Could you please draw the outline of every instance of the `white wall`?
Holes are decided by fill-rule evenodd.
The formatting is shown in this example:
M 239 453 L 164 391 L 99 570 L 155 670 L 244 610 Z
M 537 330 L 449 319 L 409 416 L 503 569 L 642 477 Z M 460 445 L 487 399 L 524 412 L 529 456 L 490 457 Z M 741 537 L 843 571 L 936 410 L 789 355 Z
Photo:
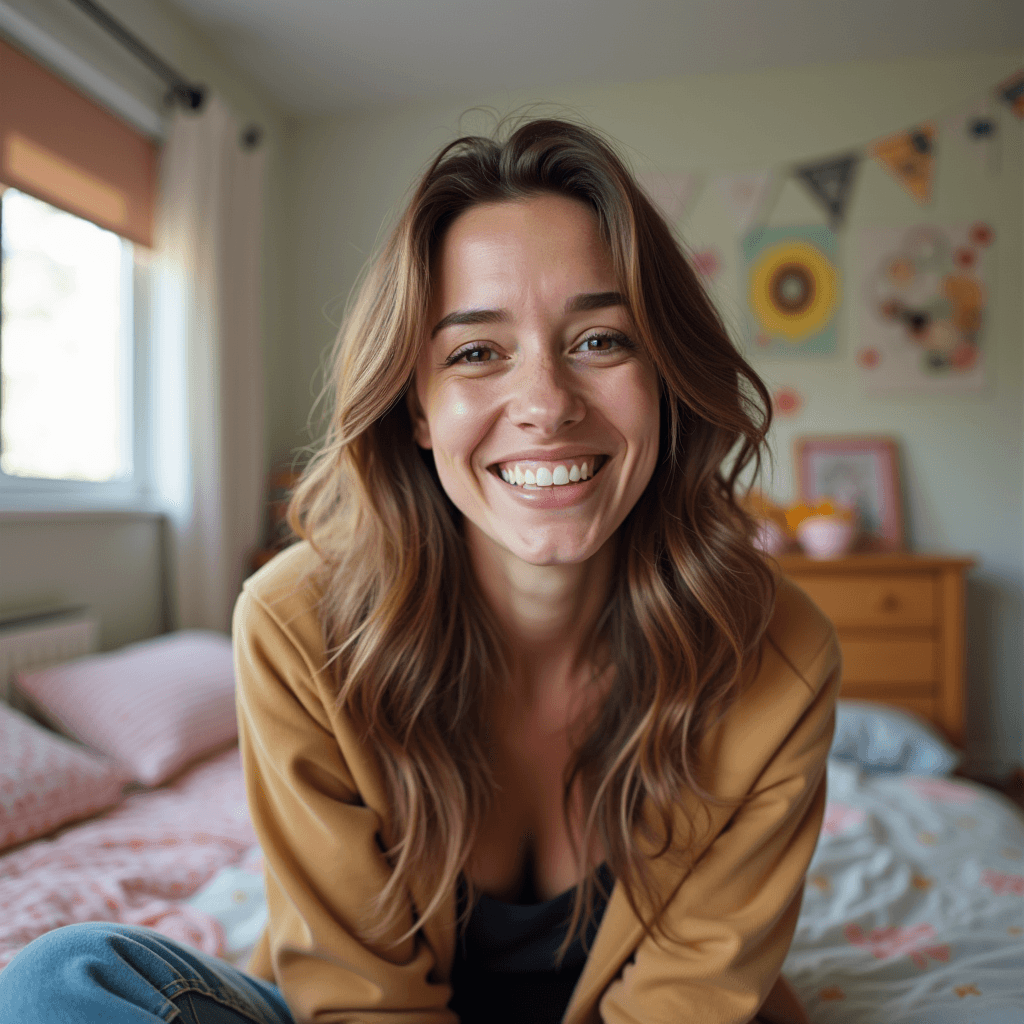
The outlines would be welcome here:
M 89 604 L 99 614 L 103 649 L 160 633 L 165 629 L 162 522 L 159 516 L 117 513 L 103 514 L 28 515 L 0 512 L 0 614 L 63 604 Z M 264 336 L 268 363 L 286 349 L 281 327 L 283 294 L 279 257 L 282 229 L 280 195 L 283 190 L 281 158 L 286 130 L 285 120 L 268 96 L 225 58 L 176 11 L 159 0 L 103 0 L 106 9 L 182 74 L 221 93 L 242 123 L 256 122 L 263 128 L 267 159 L 266 241 L 264 267 Z M 7 4 L 102 71 L 105 76 L 153 107 L 158 107 L 165 90 L 161 81 L 65 0 L 3 0 Z M 281 415 L 272 371 L 267 373 L 268 439 Z
M 353 284 L 412 180 L 439 146 L 454 137 L 460 113 L 473 104 L 490 104 L 502 114 L 533 100 L 564 104 L 621 142 L 636 169 L 697 170 L 711 175 L 838 154 L 968 102 L 1024 63 L 1024 53 L 1004 52 L 718 76 L 683 77 L 628 85 L 616 84 L 465 98 L 463 103 L 406 108 L 361 116 L 313 118 L 300 121 L 286 164 L 287 346 L 281 350 L 279 387 L 288 406 L 273 443 L 277 460 L 310 439 L 304 427 L 318 380 L 313 381 Z M 1020 506 L 1024 487 L 1024 366 L 1022 362 L 1022 190 L 1024 126 L 1005 115 L 1000 172 L 989 177 L 952 142 L 941 150 L 933 204 L 922 210 L 876 165 L 864 163 L 841 242 L 847 295 L 859 288 L 851 245 L 860 226 L 987 219 L 997 230 L 990 282 L 992 298 L 985 342 L 990 384 L 982 394 L 952 397 L 913 395 L 870 399 L 860 391 L 853 354 L 857 328 L 853 302 L 846 302 L 839 317 L 840 351 L 835 357 L 780 364 L 749 354 L 769 383 L 791 383 L 808 398 L 802 412 L 773 430 L 778 469 L 771 489 L 781 500 L 794 500 L 790 452 L 793 435 L 807 433 L 886 433 L 898 437 L 902 450 L 909 544 L 916 550 L 970 553 L 978 559 L 969 587 L 969 752 L 978 769 L 998 772 L 1022 758 L 1022 623 L 1024 619 L 1024 523 Z M 683 234 L 694 243 L 713 243 L 727 259 L 727 268 L 712 290 L 735 337 L 742 338 L 737 239 L 725 211 L 708 191 L 693 210 Z M 824 217 L 793 183 L 782 193 L 771 223 L 823 223 Z

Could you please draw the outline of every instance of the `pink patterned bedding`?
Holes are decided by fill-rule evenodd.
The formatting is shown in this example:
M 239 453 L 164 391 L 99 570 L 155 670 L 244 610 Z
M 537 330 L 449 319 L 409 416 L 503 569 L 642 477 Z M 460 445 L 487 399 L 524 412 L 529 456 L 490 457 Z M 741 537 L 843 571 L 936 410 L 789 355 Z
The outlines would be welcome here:
M 169 785 L 131 795 L 119 805 L 99 816 L 0 855 L 0 970 L 32 939 L 56 927 L 80 921 L 105 920 L 144 925 L 218 956 L 224 942 L 219 920 L 184 902 L 222 868 L 239 862 L 256 842 L 247 810 L 238 746 L 205 759 Z

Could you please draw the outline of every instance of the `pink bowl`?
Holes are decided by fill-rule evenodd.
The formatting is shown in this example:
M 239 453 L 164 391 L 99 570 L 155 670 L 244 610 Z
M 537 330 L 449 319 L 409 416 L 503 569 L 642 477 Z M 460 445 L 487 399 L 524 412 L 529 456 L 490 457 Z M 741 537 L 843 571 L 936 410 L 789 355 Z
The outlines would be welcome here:
M 839 516 L 820 515 L 807 517 L 801 521 L 796 530 L 798 540 L 804 552 L 808 557 L 816 559 L 828 559 L 840 557 L 849 551 L 856 537 L 857 527 L 855 519 Z
M 790 541 L 786 534 L 778 524 L 773 521 L 765 519 L 758 522 L 758 528 L 753 540 L 754 546 L 763 553 L 772 556 L 785 552 L 789 546 Z

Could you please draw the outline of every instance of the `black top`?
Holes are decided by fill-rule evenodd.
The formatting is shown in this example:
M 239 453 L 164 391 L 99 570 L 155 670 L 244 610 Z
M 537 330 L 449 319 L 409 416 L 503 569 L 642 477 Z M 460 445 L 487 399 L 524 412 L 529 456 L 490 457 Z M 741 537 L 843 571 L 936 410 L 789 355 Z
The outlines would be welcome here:
M 570 944 L 559 968 L 555 967 L 555 954 L 566 935 L 577 890 L 576 886 L 550 900 L 538 902 L 532 886 L 531 871 L 527 871 L 527 888 L 516 903 L 506 903 L 481 893 L 456 947 L 452 976 L 453 995 L 449 1004 L 464 1024 L 555 1024 L 561 1020 L 588 955 L 578 934 Z M 606 905 L 599 888 L 595 890 L 594 921 L 586 928 L 586 949 L 590 950 Z M 605 863 L 597 869 L 597 876 L 605 890 L 610 893 L 615 879 Z M 467 889 L 461 876 L 458 888 L 458 912 L 461 917 L 467 901 Z

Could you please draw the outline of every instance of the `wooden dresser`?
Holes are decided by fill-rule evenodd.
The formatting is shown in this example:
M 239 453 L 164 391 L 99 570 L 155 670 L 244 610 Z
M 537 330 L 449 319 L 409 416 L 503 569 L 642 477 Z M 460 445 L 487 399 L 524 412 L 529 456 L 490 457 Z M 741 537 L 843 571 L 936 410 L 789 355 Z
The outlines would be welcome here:
M 914 711 L 940 728 L 954 745 L 963 748 L 965 705 L 965 572 L 975 563 L 971 558 L 901 553 L 897 554 L 855 554 L 832 560 L 813 560 L 800 555 L 781 555 L 777 560 L 782 571 L 804 589 L 837 626 L 844 658 L 843 698 L 876 700 Z

